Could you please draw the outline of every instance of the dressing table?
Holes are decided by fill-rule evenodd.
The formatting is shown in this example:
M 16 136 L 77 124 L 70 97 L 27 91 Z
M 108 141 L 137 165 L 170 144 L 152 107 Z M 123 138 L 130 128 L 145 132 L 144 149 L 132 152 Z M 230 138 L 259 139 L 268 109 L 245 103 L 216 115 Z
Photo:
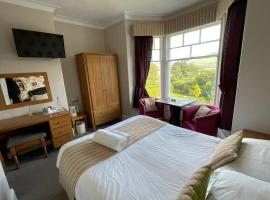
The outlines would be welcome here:
M 12 134 L 12 131 L 23 128 L 48 122 L 49 129 L 52 142 L 54 148 L 58 148 L 73 138 L 73 135 L 71 119 L 69 112 L 65 111 L 61 112 L 48 115 L 44 115 L 43 113 L 34 113 L 34 114 L 30 116 L 28 115 L 10 118 L 8 119 L 0 120 L 0 135 L 3 134 Z
M 52 102 L 52 96 L 48 76 L 46 72 L 33 72 L 29 73 L 22 73 L 4 74 L 0 74 L 0 110 L 13 109 L 28 106 L 45 103 Z M 0 120 L 0 138 L 5 136 L 12 137 L 12 134 L 18 132 L 23 131 L 20 129 L 28 129 L 31 133 L 31 129 L 35 127 L 42 129 L 45 124 L 46 128 L 47 135 L 46 139 L 51 139 L 54 148 L 57 148 L 61 146 L 65 143 L 72 139 L 73 135 L 72 125 L 71 118 L 68 111 L 64 110 L 64 111 L 52 114 L 46 115 L 41 112 L 30 115 L 20 116 L 7 119 Z M 42 109 L 42 105 L 40 109 Z

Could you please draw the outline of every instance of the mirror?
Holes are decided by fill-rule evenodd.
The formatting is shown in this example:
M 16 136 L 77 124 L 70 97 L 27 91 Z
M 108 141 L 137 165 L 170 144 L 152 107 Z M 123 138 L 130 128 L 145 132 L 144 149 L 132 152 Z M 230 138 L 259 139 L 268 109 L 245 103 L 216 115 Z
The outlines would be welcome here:
M 34 73 L 27 73 L 5 74 L 0 74 L 0 110 L 22 107 L 27 105 L 31 105 L 48 102 L 52 101 L 51 91 L 50 90 L 47 73 L 45 72 L 38 72 Z

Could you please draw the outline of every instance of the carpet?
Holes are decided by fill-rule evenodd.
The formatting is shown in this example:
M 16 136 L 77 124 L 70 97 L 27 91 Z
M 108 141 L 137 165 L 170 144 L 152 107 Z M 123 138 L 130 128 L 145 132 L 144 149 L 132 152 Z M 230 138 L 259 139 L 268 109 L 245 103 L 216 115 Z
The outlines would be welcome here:
M 58 170 L 56 167 L 56 162 L 58 151 L 51 148 L 49 148 L 49 157 L 45 159 L 42 150 L 40 149 L 27 153 L 19 157 L 20 163 L 20 169 L 15 170 L 15 164 L 12 163 L 12 160 L 7 162 L 7 169 L 6 173 L 7 177 L 10 187 L 14 189 L 17 196 L 18 200 L 67 200 L 67 197 L 64 191 L 60 185 L 58 179 Z
M 47 146 L 48 152 L 48 158 L 44 158 L 44 154 L 42 148 L 40 148 L 18 156 L 20 163 L 20 169 L 16 170 L 15 161 L 11 160 L 6 161 L 7 169 L 6 174 L 10 187 L 14 189 L 18 200 L 68 200 L 64 190 L 59 183 L 59 177 L 58 170 L 56 167 L 56 162 L 59 150 L 57 149 L 53 149 L 51 145 Z M 99 128 L 105 128 L 120 121 L 114 121 L 98 127 Z M 74 139 L 84 136 L 93 132 L 90 131 L 85 134 L 81 135 L 76 135 Z

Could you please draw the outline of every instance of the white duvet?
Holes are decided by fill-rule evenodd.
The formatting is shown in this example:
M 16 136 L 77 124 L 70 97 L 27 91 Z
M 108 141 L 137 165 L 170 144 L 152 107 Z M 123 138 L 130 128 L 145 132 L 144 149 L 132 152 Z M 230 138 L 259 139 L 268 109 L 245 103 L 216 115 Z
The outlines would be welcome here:
M 167 124 L 166 125 L 132 145 L 125 150 L 89 169 L 82 174 L 77 183 L 75 190 L 75 196 L 77 200 L 134 200 L 175 200 L 185 181 L 190 178 L 193 173 L 200 167 L 209 161 L 214 150 L 220 139 L 198 133 Z M 85 140 L 92 136 L 88 135 L 68 143 L 61 148 L 58 158 L 57 165 L 58 167 L 62 152 L 69 146 Z M 112 130 L 119 126 L 139 118 L 141 116 L 136 116 L 106 129 Z

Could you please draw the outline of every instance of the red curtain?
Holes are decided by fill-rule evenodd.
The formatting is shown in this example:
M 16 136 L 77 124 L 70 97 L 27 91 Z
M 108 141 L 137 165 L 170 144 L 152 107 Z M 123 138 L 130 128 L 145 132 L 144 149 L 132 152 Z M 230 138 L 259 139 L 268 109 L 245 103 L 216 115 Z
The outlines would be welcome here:
M 138 109 L 139 103 L 139 99 L 144 97 L 148 97 L 148 94 L 145 88 L 146 81 L 148 76 L 150 65 L 152 53 L 153 37 L 151 36 L 136 36 L 135 39 L 135 70 L 136 82 L 134 95 L 134 99 L 133 106 Z
M 226 25 L 224 38 L 222 59 L 221 68 L 220 85 L 219 85 L 221 92 L 220 104 L 221 114 L 220 128 L 228 130 L 231 130 L 234 108 L 236 92 L 238 75 L 241 53 L 242 41 L 244 28 L 246 8 L 247 2 L 246 0 L 236 0 L 230 7 L 228 13 Z

